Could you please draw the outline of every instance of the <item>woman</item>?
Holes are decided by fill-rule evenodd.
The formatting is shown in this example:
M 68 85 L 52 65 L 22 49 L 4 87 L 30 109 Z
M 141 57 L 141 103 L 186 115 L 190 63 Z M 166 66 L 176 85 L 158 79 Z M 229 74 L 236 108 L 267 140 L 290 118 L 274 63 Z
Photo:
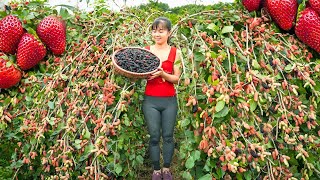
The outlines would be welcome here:
M 172 175 L 170 171 L 170 166 L 174 150 L 174 139 L 173 137 L 176 120 L 177 110 L 178 109 L 177 104 L 176 91 L 174 85 L 178 83 L 180 75 L 181 74 L 179 65 L 181 60 L 181 52 L 174 47 L 172 47 L 167 43 L 171 34 L 171 23 L 167 18 L 161 17 L 155 20 L 152 25 L 152 37 L 155 43 L 154 45 L 145 47 L 158 56 L 162 62 L 162 67 L 156 72 L 149 77 L 147 82 L 143 104 L 143 112 L 150 136 L 149 149 L 150 147 L 150 155 L 154 170 L 152 176 L 152 180 L 165 179 L 167 180 L 172 179 Z M 162 172 L 160 166 L 160 150 L 159 143 L 161 135 L 163 140 L 163 157 L 164 163 Z

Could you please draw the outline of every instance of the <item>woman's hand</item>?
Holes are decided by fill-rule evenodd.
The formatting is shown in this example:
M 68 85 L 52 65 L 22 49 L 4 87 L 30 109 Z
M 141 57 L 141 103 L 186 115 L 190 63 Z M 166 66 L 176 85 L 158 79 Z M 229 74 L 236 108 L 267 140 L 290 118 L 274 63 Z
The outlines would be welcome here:
M 158 68 L 158 71 L 152 74 L 148 79 L 149 80 L 151 80 L 155 78 L 163 75 L 163 69 L 162 68 Z

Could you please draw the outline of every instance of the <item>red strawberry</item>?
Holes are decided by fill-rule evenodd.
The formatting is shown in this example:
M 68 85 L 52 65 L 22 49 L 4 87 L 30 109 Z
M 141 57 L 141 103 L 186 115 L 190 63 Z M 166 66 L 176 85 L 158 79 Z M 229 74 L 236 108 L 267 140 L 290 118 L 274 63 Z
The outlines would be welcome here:
M 266 5 L 269 13 L 273 20 L 278 24 L 281 29 L 289 31 L 287 30 L 289 30 L 293 27 L 295 20 L 297 12 L 298 4 L 297 5 L 297 0 L 266 0 Z
M 37 33 L 42 42 L 54 53 L 52 54 L 58 55 L 62 54 L 65 50 L 66 46 L 66 27 L 64 21 L 54 16 L 48 16 L 41 21 L 37 27 Z
M 262 0 L 242 0 L 242 3 L 246 9 L 250 12 L 259 10 L 260 5 L 261 1 Z
M 6 89 L 4 88 L 9 88 L 17 84 L 21 79 L 22 75 L 20 71 L 16 68 L 15 67 L 15 66 L 11 64 L 6 60 L 0 57 L 0 88 Z M 1 57 L 1 53 L 0 55 Z
M 17 63 L 19 67 L 23 70 L 27 70 L 35 66 L 45 57 L 46 53 L 46 49 L 44 45 L 32 35 L 27 33 L 25 33 L 22 37 L 19 43 L 17 53 Z
M 320 15 L 320 0 L 310 0 L 308 1 L 311 7 Z
M 12 15 L 9 15 L 0 20 L 0 51 L 3 51 L 4 53 L 13 54 L 15 53 L 18 45 L 19 41 L 23 34 L 23 28 L 21 23 L 19 19 L 16 17 Z
M 301 16 L 298 20 L 295 29 L 295 33 L 299 39 L 307 45 L 314 49 L 319 53 L 320 53 L 320 17 L 316 12 L 316 11 L 311 8 L 307 8 L 301 12 Z

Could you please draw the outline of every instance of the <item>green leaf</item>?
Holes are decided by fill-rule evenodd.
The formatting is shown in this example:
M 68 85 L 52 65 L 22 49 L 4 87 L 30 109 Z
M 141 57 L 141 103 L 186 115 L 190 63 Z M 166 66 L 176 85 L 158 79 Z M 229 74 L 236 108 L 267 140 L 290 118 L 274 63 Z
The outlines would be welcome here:
M 119 174 L 122 172 L 122 166 L 120 164 L 116 164 L 115 167 L 115 171 L 118 175 Z
M 205 58 L 206 57 L 202 54 L 204 53 L 198 52 L 196 52 L 194 57 L 195 61 L 202 62 Z
M 195 161 L 193 157 L 194 156 L 190 156 L 187 160 L 185 166 L 188 170 L 189 169 L 193 168 L 195 164 L 194 161 Z
M 261 69 L 261 66 L 259 64 L 257 60 L 253 59 L 252 61 L 252 65 L 254 69 Z
M 225 105 L 225 101 L 219 101 L 216 106 L 216 112 L 219 112 L 223 109 Z
M 81 144 L 82 140 L 78 139 L 76 139 L 74 145 L 76 149 L 81 149 Z
M 193 152 L 194 161 L 195 160 L 199 160 L 200 158 L 201 152 L 197 150 Z
M 212 178 L 213 177 L 209 174 L 207 174 L 198 179 L 201 180 L 211 180 Z
M 136 160 L 138 163 L 139 164 L 143 164 L 143 162 L 144 158 L 140 155 L 139 154 L 136 158 Z
M 222 41 L 224 41 L 224 45 L 227 47 L 232 47 L 232 43 L 233 43 L 231 39 L 230 38 L 226 38 Z
M 214 117 L 218 118 L 225 117 L 229 112 L 229 108 L 225 106 L 220 112 L 214 114 Z
M 57 116 L 61 118 L 63 118 L 64 114 L 63 110 L 60 108 L 58 111 L 58 112 Z
M 221 32 L 223 34 L 231 32 L 233 32 L 233 28 L 235 28 L 231 25 L 232 26 L 224 26 Z
M 190 180 L 192 180 L 193 179 L 190 173 L 191 172 L 184 171 L 182 175 L 183 179 Z
M 252 179 L 251 172 L 250 171 L 246 171 L 245 173 L 244 171 L 244 178 L 247 180 L 251 180 Z
M 83 132 L 83 134 L 82 134 L 84 139 L 90 139 L 90 133 L 86 128 Z
M 237 180 L 243 180 L 243 175 L 241 173 L 237 173 L 236 176 Z
M 285 72 L 290 73 L 292 70 L 292 66 L 293 68 L 292 64 L 287 64 L 289 65 L 285 66 L 285 70 L 284 68 Z
M 50 101 L 49 100 L 48 105 L 50 109 L 54 109 L 54 102 Z
M 190 123 L 190 119 L 188 118 L 184 118 L 186 119 L 181 120 L 181 127 L 185 127 L 189 125 Z
M 207 28 L 215 32 L 218 32 L 219 30 L 219 26 L 215 25 L 217 24 L 212 23 L 208 25 Z
M 219 168 L 215 171 L 217 172 L 213 174 L 216 179 L 220 179 L 224 176 L 225 172 L 220 168 Z
M 52 127 L 55 123 L 55 119 L 56 118 L 52 117 L 48 120 L 48 122 Z
M 250 105 L 250 111 L 253 112 L 257 107 L 257 102 L 255 102 L 255 101 L 251 99 L 249 103 Z

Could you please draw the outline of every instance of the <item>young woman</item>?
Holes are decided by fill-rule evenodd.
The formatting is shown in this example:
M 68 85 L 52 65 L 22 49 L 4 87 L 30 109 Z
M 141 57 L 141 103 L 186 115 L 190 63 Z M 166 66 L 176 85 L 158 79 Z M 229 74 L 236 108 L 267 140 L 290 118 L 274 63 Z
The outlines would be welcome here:
M 177 104 L 176 91 L 174 85 L 178 83 L 181 74 L 179 65 L 181 60 L 181 52 L 174 47 L 172 47 L 167 43 L 171 34 L 171 23 L 167 18 L 161 17 L 155 20 L 152 25 L 152 36 L 155 44 L 153 45 L 145 47 L 157 55 L 162 62 L 162 67 L 148 78 L 145 93 L 143 104 L 143 112 L 150 136 L 149 149 L 154 171 L 152 175 L 152 180 L 157 180 L 164 179 L 168 180 L 172 179 L 172 175 L 170 171 L 170 166 L 174 150 L 174 140 L 173 136 L 177 113 Z M 163 142 L 163 157 L 164 163 L 162 171 L 160 165 L 160 150 L 159 143 L 161 135 Z

